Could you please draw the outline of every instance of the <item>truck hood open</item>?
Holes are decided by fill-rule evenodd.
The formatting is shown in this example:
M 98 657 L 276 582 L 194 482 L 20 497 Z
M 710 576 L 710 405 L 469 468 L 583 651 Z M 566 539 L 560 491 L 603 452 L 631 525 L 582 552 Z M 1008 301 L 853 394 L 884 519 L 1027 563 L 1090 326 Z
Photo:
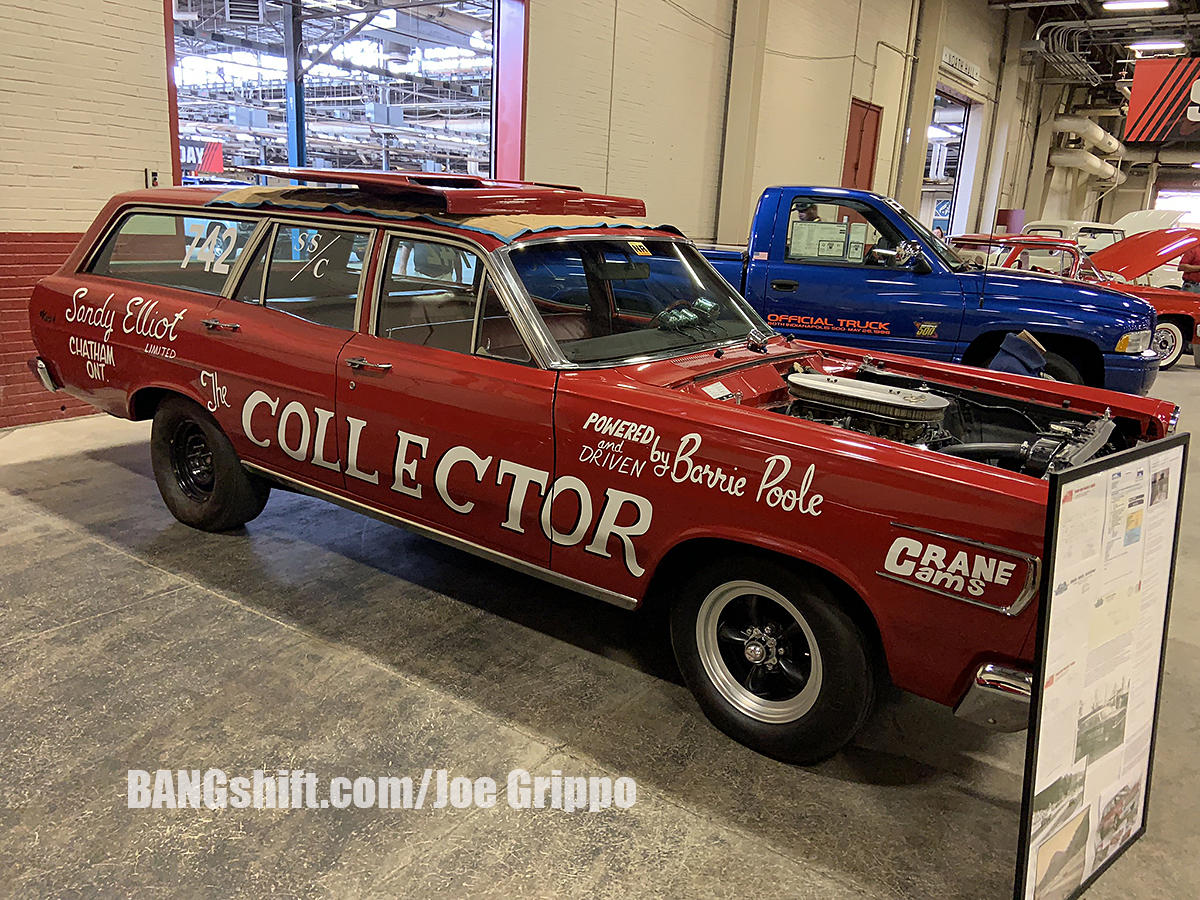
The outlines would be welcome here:
M 1200 230 L 1188 228 L 1175 227 L 1139 233 L 1111 245 L 1090 255 L 1091 261 L 1100 270 L 1114 273 L 1131 281 L 1175 260 L 1188 250 L 1200 244 Z

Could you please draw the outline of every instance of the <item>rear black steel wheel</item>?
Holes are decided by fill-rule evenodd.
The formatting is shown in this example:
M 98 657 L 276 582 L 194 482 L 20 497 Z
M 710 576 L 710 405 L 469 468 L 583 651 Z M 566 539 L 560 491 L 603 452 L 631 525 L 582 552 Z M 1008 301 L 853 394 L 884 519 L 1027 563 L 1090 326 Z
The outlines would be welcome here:
M 182 396 L 164 398 L 155 414 L 151 436 L 151 455 L 156 482 L 167 507 L 180 522 L 205 531 L 222 531 L 238 527 L 255 518 L 262 510 L 269 496 L 269 485 L 243 467 L 231 443 L 214 418 L 198 404 Z

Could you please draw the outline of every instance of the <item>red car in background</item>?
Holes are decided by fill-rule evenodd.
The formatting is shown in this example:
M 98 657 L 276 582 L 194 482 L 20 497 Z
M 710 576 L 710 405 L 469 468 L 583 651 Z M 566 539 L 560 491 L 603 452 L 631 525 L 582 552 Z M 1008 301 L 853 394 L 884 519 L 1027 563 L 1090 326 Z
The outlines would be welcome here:
M 776 334 L 676 229 L 645 226 L 642 202 L 561 188 L 448 175 L 282 170 L 275 174 L 334 186 L 139 191 L 114 197 L 58 272 L 39 283 L 30 301 L 30 320 L 38 355 L 30 364 L 47 389 L 67 391 L 118 417 L 153 420 L 149 452 L 163 501 L 180 522 L 209 532 L 236 529 L 260 514 L 274 486 L 303 492 L 381 518 L 487 559 L 622 607 L 669 603 L 674 657 L 704 712 L 723 731 L 765 754 L 797 762 L 817 761 L 847 743 L 866 719 L 878 687 L 890 681 L 990 727 L 1017 731 L 1027 724 L 1049 474 L 1172 432 L 1179 408 L 1157 400 L 955 365 L 791 340 Z
M 1135 283 L 1150 272 L 1177 259 L 1189 249 L 1200 244 L 1200 231 L 1188 228 L 1171 228 L 1140 233 L 1117 242 L 1089 255 L 1073 240 L 1024 234 L 971 234 L 951 237 L 947 241 L 964 259 L 985 265 L 1042 272 L 1070 279 L 1091 282 L 1132 295 L 1151 304 L 1157 312 L 1158 320 L 1152 344 L 1159 356 L 1161 369 L 1171 368 L 1185 352 L 1192 352 L 1200 367 L 1200 341 L 1195 340 L 1200 323 L 1200 295 L 1177 289 Z

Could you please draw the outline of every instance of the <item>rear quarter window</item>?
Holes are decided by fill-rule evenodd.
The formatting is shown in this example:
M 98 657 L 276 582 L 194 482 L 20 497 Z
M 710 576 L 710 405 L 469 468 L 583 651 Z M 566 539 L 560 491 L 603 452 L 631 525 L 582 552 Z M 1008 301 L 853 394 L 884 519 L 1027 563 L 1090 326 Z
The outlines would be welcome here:
M 137 283 L 160 285 L 211 294 L 220 294 L 232 268 L 247 245 L 256 228 L 257 220 L 168 212 L 133 212 L 123 216 L 116 227 L 109 235 L 88 269 L 88 273 Z

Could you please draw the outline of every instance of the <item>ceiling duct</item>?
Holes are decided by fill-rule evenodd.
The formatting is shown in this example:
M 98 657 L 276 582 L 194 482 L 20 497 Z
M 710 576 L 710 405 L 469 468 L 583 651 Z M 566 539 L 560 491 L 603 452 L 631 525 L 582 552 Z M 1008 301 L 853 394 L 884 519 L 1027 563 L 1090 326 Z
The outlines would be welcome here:
M 1049 162 L 1051 166 L 1078 169 L 1102 179 L 1120 184 L 1124 182 L 1127 176 L 1116 166 L 1083 149 L 1057 149 L 1050 153 Z
M 265 18 L 265 0 L 225 0 L 225 20 L 231 23 L 244 24 L 264 24 Z
M 1075 135 L 1104 154 L 1109 155 L 1124 153 L 1125 148 L 1117 138 L 1090 119 L 1077 116 L 1062 115 L 1055 118 L 1052 123 L 1052 130 L 1058 133 L 1063 133 Z

